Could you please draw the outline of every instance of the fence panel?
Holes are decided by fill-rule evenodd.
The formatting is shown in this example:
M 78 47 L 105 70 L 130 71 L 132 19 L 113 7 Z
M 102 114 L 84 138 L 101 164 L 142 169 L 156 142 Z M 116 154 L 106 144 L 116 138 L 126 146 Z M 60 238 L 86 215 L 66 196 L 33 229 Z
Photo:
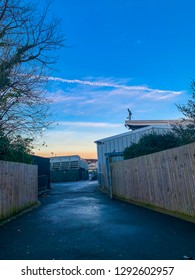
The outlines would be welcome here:
M 4 219 L 17 213 L 25 209 L 34 205 L 38 202 L 38 173 L 37 166 L 35 165 L 26 164 L 13 162 L 0 161 L 0 220 Z
M 149 205 L 158 207 L 175 212 L 195 217 L 195 143 L 183 146 L 144 156 L 119 162 L 112 163 L 112 180 L 113 194 L 121 198 Z

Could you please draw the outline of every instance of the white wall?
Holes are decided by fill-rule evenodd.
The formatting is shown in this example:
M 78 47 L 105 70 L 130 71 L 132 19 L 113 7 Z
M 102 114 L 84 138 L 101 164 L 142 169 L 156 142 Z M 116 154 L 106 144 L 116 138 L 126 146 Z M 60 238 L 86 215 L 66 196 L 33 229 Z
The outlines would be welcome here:
M 142 135 L 154 132 L 161 134 L 165 133 L 172 128 L 169 126 L 149 126 L 147 127 L 146 127 L 125 133 L 94 141 L 97 145 L 98 166 L 98 173 L 102 173 L 103 171 L 104 166 L 106 162 L 106 158 L 105 153 L 119 152 L 123 152 L 125 148 L 130 146 L 131 144 L 136 143 L 138 142 Z

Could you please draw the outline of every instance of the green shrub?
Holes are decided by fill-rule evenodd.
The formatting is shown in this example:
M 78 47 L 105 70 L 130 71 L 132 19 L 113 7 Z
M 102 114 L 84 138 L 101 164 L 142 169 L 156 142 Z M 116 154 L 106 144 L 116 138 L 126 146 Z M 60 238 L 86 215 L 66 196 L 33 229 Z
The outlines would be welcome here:
M 157 152 L 171 148 L 176 147 L 180 145 L 179 140 L 173 133 L 169 132 L 170 133 L 162 134 L 164 135 L 154 133 L 143 135 L 138 142 L 133 144 L 129 147 L 127 147 L 124 151 L 124 159 L 128 159 L 137 157 Z

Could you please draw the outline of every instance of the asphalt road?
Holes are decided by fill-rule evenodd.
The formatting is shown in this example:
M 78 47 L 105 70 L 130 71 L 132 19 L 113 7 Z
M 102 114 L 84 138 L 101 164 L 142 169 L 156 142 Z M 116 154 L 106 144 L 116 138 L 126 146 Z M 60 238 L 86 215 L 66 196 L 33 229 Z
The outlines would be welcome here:
M 0 226 L 0 259 L 3 260 L 53 260 L 117 260 L 121 259 L 126 260 L 161 260 L 165 259 L 170 260 L 182 260 L 184 255 L 195 256 L 195 224 L 176 218 L 121 201 L 115 200 L 111 200 L 106 194 L 100 193 L 97 189 L 97 182 L 91 182 L 85 181 L 83 182 L 53 184 L 51 189 L 48 194 L 40 197 L 41 206 Z

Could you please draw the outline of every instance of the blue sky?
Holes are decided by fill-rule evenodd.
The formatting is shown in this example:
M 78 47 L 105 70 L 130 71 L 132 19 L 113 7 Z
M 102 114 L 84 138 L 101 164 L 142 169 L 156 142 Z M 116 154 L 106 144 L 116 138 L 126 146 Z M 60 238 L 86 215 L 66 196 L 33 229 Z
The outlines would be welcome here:
M 82 157 L 96 157 L 96 151 L 95 140 L 125 132 L 124 121 L 128 115 L 127 108 L 131 109 L 134 120 L 149 119 L 175 119 L 183 116 L 178 112 L 175 103 L 185 104 L 191 95 L 190 88 L 190 83 L 195 77 L 194 69 L 195 65 L 195 19 L 194 15 L 195 5 L 195 0 L 83 0 L 54 0 L 52 6 L 52 12 L 62 20 L 62 29 L 65 35 L 67 47 L 63 48 L 59 53 L 59 60 L 56 66 L 57 71 L 52 73 L 48 89 L 48 96 L 52 99 L 51 108 L 59 125 L 47 132 L 43 140 L 47 143 L 47 148 L 39 144 L 35 153 L 46 156 L 50 156 L 52 152 L 57 155 L 63 155 L 78 154 Z

